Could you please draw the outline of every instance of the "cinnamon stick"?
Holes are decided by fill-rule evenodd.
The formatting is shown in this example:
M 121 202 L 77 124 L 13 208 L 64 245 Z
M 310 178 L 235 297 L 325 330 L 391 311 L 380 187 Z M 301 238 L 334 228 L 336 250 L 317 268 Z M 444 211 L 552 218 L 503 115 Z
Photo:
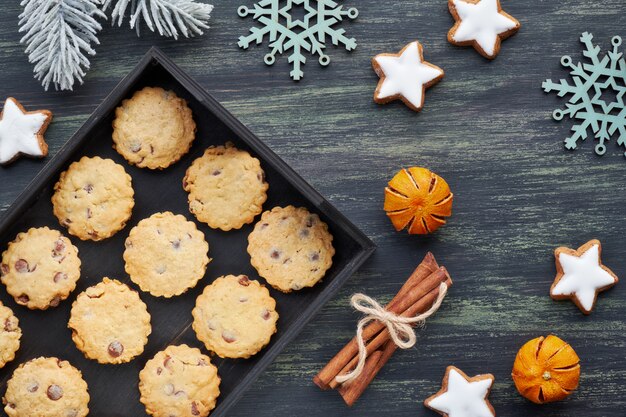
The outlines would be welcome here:
M 382 349 L 376 351 L 367 359 L 363 373 L 355 380 L 349 384 L 345 384 L 339 387 L 338 391 L 347 405 L 351 407 L 360 397 L 379 372 L 392 356 L 397 349 L 397 345 L 392 340 L 388 340 Z M 371 358 L 375 358 L 374 359 L 370 361 Z
M 434 256 L 431 252 L 428 252 L 423 259 L 400 289 L 396 295 L 388 304 L 385 308 L 394 309 L 399 300 L 403 298 L 408 291 L 428 276 L 437 270 L 439 266 Z
M 358 377 L 349 382 L 339 384 L 335 378 L 351 371 L 357 366 L 359 350 L 356 337 L 344 346 L 314 378 L 314 383 L 323 389 L 336 388 L 348 406 L 352 406 L 358 399 L 378 373 L 391 357 L 398 347 L 393 341 L 385 324 L 378 321 L 374 321 L 363 328 L 363 338 L 365 342 L 367 357 L 362 371 Z M 429 252 L 407 280 L 385 309 L 397 315 L 405 317 L 414 317 L 425 312 L 430 309 L 439 296 L 440 283 L 445 283 L 448 287 L 452 285 L 452 281 L 446 269 L 438 265 L 433 255 Z
M 402 315 L 405 311 L 418 302 L 441 284 L 449 278 L 446 269 L 440 267 L 412 287 L 406 290 L 404 294 L 390 303 L 388 310 L 398 315 Z M 314 382 L 323 389 L 333 388 L 337 386 L 333 382 L 335 378 L 346 366 L 351 361 L 358 355 L 358 343 L 355 336 L 318 374 L 314 379 Z M 375 320 L 363 329 L 363 338 L 366 342 L 375 336 L 385 328 L 384 324 Z M 431 299 L 431 303 L 427 305 L 427 309 L 422 307 L 427 303 L 420 303 L 418 309 L 425 311 L 433 304 Z M 420 270 L 420 274 L 426 273 L 431 269 L 427 268 Z
M 414 271 L 400 290 L 388 305 L 387 308 L 397 314 L 404 312 L 408 307 L 405 307 L 403 311 L 397 311 L 400 305 L 406 304 L 405 299 L 414 288 L 419 285 L 434 272 L 438 270 L 439 267 L 432 253 L 428 252 L 422 261 Z M 323 390 L 330 388 L 330 384 L 344 367 L 348 363 L 356 356 L 358 349 L 356 338 L 353 338 L 313 379 L 314 383 Z M 366 341 L 372 338 L 385 327 L 380 322 L 374 322 L 363 329 L 363 336 Z M 415 291 L 411 295 L 415 296 Z
M 439 294 L 439 287 L 442 281 L 446 283 L 448 287 L 453 283 L 444 267 L 440 267 L 440 269 L 429 276 L 428 279 L 432 279 L 432 283 L 437 285 L 432 288 L 422 297 L 418 298 L 416 302 L 399 315 L 403 317 L 414 317 L 428 310 L 433 305 Z M 382 330 L 372 339 L 366 344 L 366 350 L 368 355 L 374 352 L 389 340 L 390 336 L 387 328 L 377 321 L 378 325 L 382 325 Z M 356 367 L 358 360 L 358 346 L 354 357 L 345 365 L 337 375 L 341 375 L 349 372 Z M 340 385 L 334 378 L 329 383 L 329 387 L 333 389 Z M 436 281 L 434 278 L 438 278 Z
M 368 363 L 367 360 L 362 374 L 350 384 L 344 384 L 339 387 L 338 391 L 348 406 L 352 406 L 360 397 L 378 373 L 393 355 L 397 348 L 397 345 L 388 336 L 386 342 L 383 342 L 382 348 L 376 350 L 372 353 L 377 359 Z M 439 289 L 433 290 L 434 296 L 425 309 L 415 314 L 428 310 L 439 294 Z M 452 284 L 452 280 L 448 278 L 445 282 L 449 288 Z

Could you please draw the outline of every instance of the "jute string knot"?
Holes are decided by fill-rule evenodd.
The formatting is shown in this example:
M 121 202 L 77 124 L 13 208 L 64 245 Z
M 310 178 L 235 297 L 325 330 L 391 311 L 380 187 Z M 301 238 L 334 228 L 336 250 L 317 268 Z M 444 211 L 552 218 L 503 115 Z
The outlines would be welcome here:
M 341 384 L 354 380 L 362 373 L 367 357 L 367 351 L 366 342 L 363 337 L 363 329 L 371 322 L 376 320 L 384 324 L 387 329 L 392 340 L 400 349 L 409 349 L 416 345 L 417 339 L 413 326 L 417 325 L 421 326 L 425 324 L 425 320 L 434 314 L 440 307 L 447 293 L 448 287 L 445 283 L 440 283 L 438 296 L 430 309 L 423 313 L 414 317 L 404 317 L 395 314 L 387 310 L 371 297 L 361 293 L 354 294 L 351 298 L 351 306 L 366 315 L 358 322 L 356 336 L 359 351 L 357 365 L 351 372 L 341 375 L 336 375 L 336 381 Z

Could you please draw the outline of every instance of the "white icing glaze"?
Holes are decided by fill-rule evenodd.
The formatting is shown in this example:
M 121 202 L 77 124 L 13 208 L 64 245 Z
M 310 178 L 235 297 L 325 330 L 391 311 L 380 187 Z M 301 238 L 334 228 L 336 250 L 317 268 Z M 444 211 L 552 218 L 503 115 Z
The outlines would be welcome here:
M 492 379 L 485 379 L 471 382 L 467 380 L 455 369 L 451 369 L 448 375 L 448 384 L 447 391 L 435 397 L 428 402 L 429 407 L 444 413 L 449 417 L 494 417 L 495 415 L 487 403 L 486 399 L 493 381 Z
M 0 122 L 0 163 L 5 163 L 13 159 L 17 154 L 21 153 L 38 157 L 44 156 L 38 139 L 37 134 L 47 119 L 47 115 L 43 113 L 23 113 L 13 100 L 7 99 L 5 102 L 2 115 Z
M 444 74 L 441 69 L 423 63 L 419 51 L 419 44 L 416 40 L 408 45 L 400 56 L 380 55 L 374 58 L 384 73 L 385 79 L 382 85 L 377 92 L 377 99 L 382 99 L 398 95 L 401 95 L 415 107 L 422 108 L 422 101 L 425 85 Z
M 599 245 L 592 246 L 579 257 L 574 256 L 564 253 L 559 253 L 559 262 L 563 270 L 564 274 L 551 291 L 552 295 L 570 296 L 572 295 L 576 297 L 582 307 L 587 311 L 591 311 L 593 307 L 597 290 L 615 283 L 615 278 L 601 267 L 599 255 Z
M 467 2 L 463 0 L 453 0 L 454 5 L 461 20 L 461 22 L 452 37 L 456 42 L 476 41 L 487 55 L 492 56 L 494 55 L 499 34 L 507 32 L 513 29 L 517 26 L 517 22 L 500 13 L 499 12 L 499 0 L 482 0 L 476 4 Z

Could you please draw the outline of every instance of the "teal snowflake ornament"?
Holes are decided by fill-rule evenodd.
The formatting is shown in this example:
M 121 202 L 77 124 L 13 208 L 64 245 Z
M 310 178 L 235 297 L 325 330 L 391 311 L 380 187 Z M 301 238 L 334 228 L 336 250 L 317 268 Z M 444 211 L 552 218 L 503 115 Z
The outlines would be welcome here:
M 576 149 L 579 141 L 583 141 L 587 138 L 589 127 L 599 142 L 595 148 L 596 154 L 603 155 L 606 151 L 606 142 L 617 135 L 617 144 L 626 147 L 626 107 L 624 101 L 624 95 L 626 91 L 626 64 L 623 53 L 618 51 L 622 43 L 622 39 L 618 36 L 613 37 L 611 42 L 613 47 L 604 57 L 600 57 L 601 48 L 592 43 L 593 35 L 585 31 L 579 40 L 586 46 L 582 54 L 592 62 L 574 64 L 571 56 L 563 56 L 560 63 L 565 67 L 571 69 L 570 73 L 573 83 L 572 85 L 562 78 L 558 84 L 548 79 L 542 85 L 545 92 L 556 92 L 559 97 L 571 96 L 564 109 L 555 109 L 552 117 L 559 122 L 566 116 L 581 121 L 572 127 L 573 134 L 565 140 L 565 147 L 571 150 Z
M 359 11 L 355 8 L 350 8 L 346 10 L 335 1 L 331 0 L 261 0 L 256 3 L 252 9 L 246 6 L 239 6 L 238 13 L 240 17 L 246 17 L 250 15 L 263 26 L 251 27 L 249 36 L 243 36 L 239 38 L 238 46 L 244 49 L 248 48 L 252 42 L 259 44 L 267 37 L 271 50 L 264 58 L 264 62 L 268 65 L 274 65 L 276 54 L 281 54 L 291 51 L 287 61 L 293 66 L 290 75 L 293 80 L 300 80 L 303 76 L 302 66 L 306 61 L 305 53 L 319 56 L 318 61 L 320 65 L 327 66 L 330 62 L 330 57 L 324 53 L 327 35 L 335 46 L 343 45 L 347 51 L 354 50 L 357 45 L 355 39 L 344 36 L 346 30 L 334 27 L 346 18 L 352 20 L 357 18 Z

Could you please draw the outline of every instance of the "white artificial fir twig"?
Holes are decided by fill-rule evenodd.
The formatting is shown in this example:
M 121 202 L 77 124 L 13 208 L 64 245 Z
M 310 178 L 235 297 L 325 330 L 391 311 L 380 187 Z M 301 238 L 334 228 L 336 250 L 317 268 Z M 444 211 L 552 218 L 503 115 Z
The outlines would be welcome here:
M 105 12 L 111 4 L 116 3 L 111 14 L 113 25 L 117 21 L 118 26 L 122 25 L 127 8 L 130 4 L 130 27 L 136 29 L 138 36 L 140 32 L 140 26 L 142 19 L 151 31 L 157 31 L 162 36 L 178 38 L 179 30 L 185 38 L 203 34 L 203 29 L 209 29 L 208 22 L 213 5 L 200 3 L 193 0 L 105 0 L 103 8 Z
M 95 18 L 106 16 L 100 8 L 102 0 L 23 0 L 21 4 L 23 10 L 19 17 L 20 32 L 26 32 L 20 42 L 28 45 L 25 51 L 29 56 L 29 61 L 35 64 L 34 70 L 35 76 L 47 91 L 50 84 L 54 84 L 56 89 L 67 90 L 72 90 L 76 79 L 82 84 L 85 71 L 90 68 L 90 63 L 86 55 L 95 55 L 95 50 L 91 47 L 92 43 L 99 44 L 96 34 L 102 27 Z

